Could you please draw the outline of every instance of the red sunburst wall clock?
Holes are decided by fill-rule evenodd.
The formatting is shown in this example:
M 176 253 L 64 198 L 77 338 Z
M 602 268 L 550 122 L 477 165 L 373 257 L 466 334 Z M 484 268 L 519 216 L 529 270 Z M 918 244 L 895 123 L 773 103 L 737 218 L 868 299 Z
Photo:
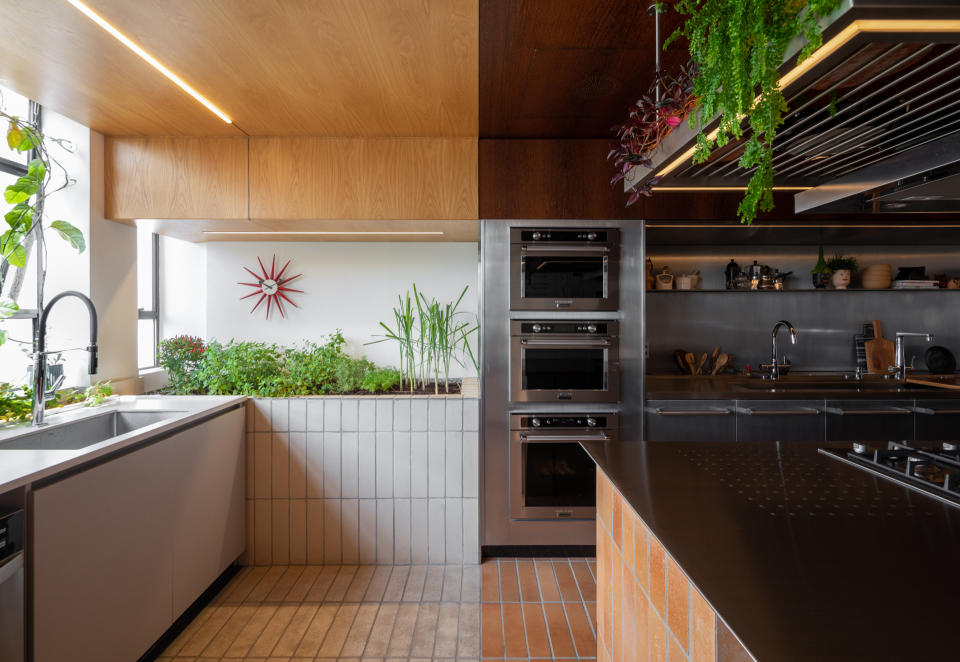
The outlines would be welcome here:
M 257 282 L 239 282 L 240 285 L 254 288 L 253 292 L 241 297 L 241 300 L 260 295 L 250 312 L 253 314 L 266 300 L 265 313 L 265 320 L 270 318 L 271 311 L 274 307 L 285 319 L 284 301 L 294 307 L 299 307 L 289 298 L 288 294 L 304 292 L 302 290 L 290 288 L 288 284 L 303 275 L 299 274 L 289 276 L 285 275 L 290 264 L 290 260 L 277 272 L 276 267 L 276 255 L 272 257 L 270 270 L 268 271 L 259 257 L 257 258 L 260 270 L 259 274 L 248 268 L 243 267 Z

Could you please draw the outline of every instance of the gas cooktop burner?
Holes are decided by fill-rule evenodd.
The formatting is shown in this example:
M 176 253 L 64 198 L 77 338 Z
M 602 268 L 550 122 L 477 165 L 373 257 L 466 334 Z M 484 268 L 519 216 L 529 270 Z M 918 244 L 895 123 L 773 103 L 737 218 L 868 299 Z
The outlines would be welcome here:
M 889 441 L 887 449 L 870 447 L 867 443 L 855 442 L 851 449 L 831 448 L 820 448 L 819 452 L 830 457 L 867 470 L 916 490 L 938 498 L 960 507 L 960 442 L 943 442 L 922 447 Z

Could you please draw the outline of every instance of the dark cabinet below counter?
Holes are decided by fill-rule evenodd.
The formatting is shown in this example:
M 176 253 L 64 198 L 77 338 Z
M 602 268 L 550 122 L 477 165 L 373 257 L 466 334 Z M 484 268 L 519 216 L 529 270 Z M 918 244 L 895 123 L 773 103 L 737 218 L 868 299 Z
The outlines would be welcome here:
M 645 405 L 645 441 L 824 441 L 885 440 L 922 441 L 960 440 L 960 399 L 954 400 L 870 400 L 800 400 L 673 399 L 647 401 Z

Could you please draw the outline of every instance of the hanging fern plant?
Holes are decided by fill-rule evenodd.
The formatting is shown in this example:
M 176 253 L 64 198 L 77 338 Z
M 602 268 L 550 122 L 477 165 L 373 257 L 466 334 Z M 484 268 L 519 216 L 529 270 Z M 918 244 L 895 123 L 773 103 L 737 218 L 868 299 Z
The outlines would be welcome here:
M 737 212 L 742 223 L 751 224 L 758 212 L 773 209 L 773 143 L 788 107 L 778 84 L 780 67 L 790 42 L 797 36 L 803 36 L 807 43 L 796 58 L 799 64 L 822 45 L 821 19 L 839 7 L 841 0 L 679 0 L 675 5 L 677 11 L 690 17 L 667 41 L 665 47 L 681 36 L 688 38 L 690 54 L 699 71 L 694 81 L 694 93 L 700 100 L 699 109 L 690 118 L 691 127 L 699 130 L 694 162 L 701 163 L 707 160 L 713 150 L 743 136 L 742 122 L 745 116 L 752 130 L 738 164 L 746 170 L 755 168 Z M 703 126 L 720 115 L 719 134 L 712 140 L 704 133 Z

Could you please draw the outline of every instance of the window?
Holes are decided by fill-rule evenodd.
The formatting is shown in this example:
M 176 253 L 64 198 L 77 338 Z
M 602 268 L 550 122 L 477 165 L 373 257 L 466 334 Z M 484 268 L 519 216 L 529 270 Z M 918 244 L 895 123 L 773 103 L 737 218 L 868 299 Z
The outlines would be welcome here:
M 157 347 L 159 339 L 159 235 L 138 228 L 137 237 L 137 275 L 138 297 L 138 365 L 141 370 L 157 367 Z

